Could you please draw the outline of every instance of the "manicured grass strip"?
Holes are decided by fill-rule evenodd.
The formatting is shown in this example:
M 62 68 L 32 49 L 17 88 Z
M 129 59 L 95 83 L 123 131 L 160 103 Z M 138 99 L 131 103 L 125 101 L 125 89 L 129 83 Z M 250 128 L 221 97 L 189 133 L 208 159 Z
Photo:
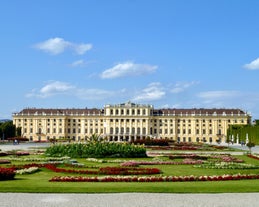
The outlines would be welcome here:
M 2 181 L 0 187 L 0 192 L 8 192 L 47 193 L 111 193 L 134 192 L 164 193 L 230 193 L 253 192 L 259 192 L 259 180 L 250 180 L 228 181 L 229 182 L 222 181 L 214 182 L 210 181 L 206 182 L 163 182 L 149 183 L 145 182 L 141 183 L 119 182 L 114 183 L 110 182 L 94 182 L 90 183 L 74 182 L 48 182 L 35 179 L 34 184 L 32 184 L 32 181 L 21 177 L 19 182 L 13 181 Z

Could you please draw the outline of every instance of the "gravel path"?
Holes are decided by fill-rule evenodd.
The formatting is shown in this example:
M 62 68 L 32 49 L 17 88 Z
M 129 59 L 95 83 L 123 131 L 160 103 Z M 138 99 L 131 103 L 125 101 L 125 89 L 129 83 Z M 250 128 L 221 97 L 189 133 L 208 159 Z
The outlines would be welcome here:
M 108 194 L 42 194 L 20 193 L 0 193 L 1 207 L 56 207 L 60 206 L 65 207 L 172 207 L 242 207 L 246 206 L 253 207 L 258 207 L 259 193 L 249 193 L 233 194 L 229 193 L 223 194 L 165 194 L 143 193 L 130 193 Z

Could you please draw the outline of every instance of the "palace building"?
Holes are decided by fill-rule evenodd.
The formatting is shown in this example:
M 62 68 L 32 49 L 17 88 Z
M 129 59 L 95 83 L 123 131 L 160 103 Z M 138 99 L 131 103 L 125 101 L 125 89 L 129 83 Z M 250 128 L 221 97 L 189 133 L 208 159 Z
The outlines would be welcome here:
M 207 142 L 209 143 L 218 141 L 222 142 L 226 142 L 227 138 L 227 130 L 229 126 L 234 124 L 245 125 L 251 123 L 251 116 L 242 110 L 238 109 L 227 109 L 223 108 L 219 109 L 213 108 L 207 109 L 203 108 L 181 109 L 170 108 L 166 109 L 156 109 L 151 105 L 138 104 L 127 102 L 127 103 L 112 105 L 105 105 L 103 109 L 55 109 L 27 108 L 18 113 L 13 113 L 13 122 L 16 127 L 21 127 L 22 136 L 27 138 L 31 141 L 47 141 L 52 139 L 67 138 L 76 141 L 83 141 L 88 137 L 95 133 L 107 138 L 110 141 L 132 141 L 138 139 L 144 139 L 148 137 L 154 139 L 165 138 L 181 142 Z

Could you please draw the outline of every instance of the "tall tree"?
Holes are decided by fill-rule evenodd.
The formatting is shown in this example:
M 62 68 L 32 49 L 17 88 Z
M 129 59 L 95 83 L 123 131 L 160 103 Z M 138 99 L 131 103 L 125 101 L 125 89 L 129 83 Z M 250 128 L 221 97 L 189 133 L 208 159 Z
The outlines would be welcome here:
M 10 121 L 2 123 L 0 127 L 1 127 L 1 133 L 2 139 L 6 139 L 10 137 L 14 137 L 16 134 L 16 129 L 15 125 L 13 125 L 12 121 Z

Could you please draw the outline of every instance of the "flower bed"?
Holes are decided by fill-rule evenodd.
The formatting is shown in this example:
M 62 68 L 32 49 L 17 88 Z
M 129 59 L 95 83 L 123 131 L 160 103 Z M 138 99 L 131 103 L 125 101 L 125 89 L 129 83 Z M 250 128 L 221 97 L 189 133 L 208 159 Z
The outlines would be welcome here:
M 257 165 L 248 164 L 242 163 L 236 163 L 224 162 L 218 163 L 208 162 L 210 163 L 206 163 L 201 165 L 195 165 L 194 167 L 198 168 L 215 169 L 259 169 L 259 166 Z
M 11 161 L 7 159 L 0 159 L 0 164 L 7 164 L 11 163 Z
M 15 157 L 9 157 L 11 158 L 6 158 L 11 161 L 27 162 L 50 162 L 55 161 L 53 162 L 58 161 L 62 162 L 69 159 L 71 158 L 69 157 L 49 157 L 43 158 L 37 157 L 39 158 L 35 157 L 29 157 L 25 158 Z
M 121 164 L 121 166 L 130 166 L 147 165 L 190 165 L 201 164 L 204 162 L 201 160 L 185 159 L 184 160 L 180 162 L 179 160 L 179 162 L 169 161 L 127 161 Z
M 254 159 L 259 160 L 259 155 L 251 154 L 247 154 L 247 156 Z
M 97 170 L 80 170 L 72 169 L 58 168 L 54 165 L 50 164 L 46 164 L 45 167 L 48 169 L 58 173 L 60 172 L 65 173 L 72 173 L 83 174 L 110 175 L 142 175 L 147 174 L 145 175 L 155 174 L 159 174 L 161 171 L 159 169 L 155 168 L 137 168 L 119 167 L 108 167 L 100 168 Z
M 15 175 L 15 169 L 13 168 L 4 168 L 0 167 L 0 180 L 10 180 L 14 179 Z
M 172 154 L 174 155 L 169 155 L 169 159 L 178 159 L 189 158 L 193 159 L 206 160 L 210 157 L 210 155 L 206 155 L 190 154 Z
M 5 152 L 0 152 L 0 157 L 3 156 L 8 156 L 9 154 Z
M 25 156 L 30 155 L 30 152 L 24 151 L 20 151 L 16 152 L 16 155 L 19 156 Z
M 217 159 L 222 162 L 230 162 L 243 163 L 244 161 L 235 157 L 234 157 L 230 155 L 224 154 L 226 155 L 212 155 L 211 158 L 213 159 Z
M 36 172 L 40 169 L 37 167 L 31 167 L 27 168 L 18 170 L 15 171 L 16 174 L 21 174 L 19 175 L 26 174 L 31 174 Z
M 181 182 L 202 181 L 219 181 L 238 180 L 259 179 L 259 175 L 257 174 L 246 174 L 244 175 L 240 174 L 230 175 L 226 174 L 228 175 L 224 175 L 202 176 L 192 176 L 194 175 L 186 176 L 147 176 L 143 177 L 131 176 L 114 176 L 96 177 L 66 176 L 55 176 L 48 181 L 53 182 Z

